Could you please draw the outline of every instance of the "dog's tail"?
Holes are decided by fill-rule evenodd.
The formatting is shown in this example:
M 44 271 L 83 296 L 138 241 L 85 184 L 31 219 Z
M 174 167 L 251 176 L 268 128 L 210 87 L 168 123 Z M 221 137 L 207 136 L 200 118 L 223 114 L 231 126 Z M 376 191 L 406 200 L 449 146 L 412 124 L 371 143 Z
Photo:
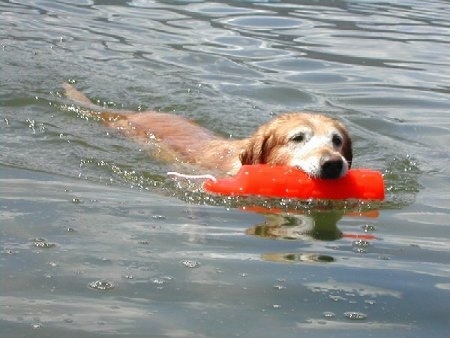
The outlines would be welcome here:
M 66 82 L 62 84 L 65 91 L 65 96 L 67 97 L 76 103 L 86 108 L 94 107 L 97 109 L 101 109 L 101 107 L 94 104 L 92 102 L 88 97 L 78 90 L 72 85 Z
M 125 114 L 117 112 L 106 111 L 105 108 L 95 104 L 84 94 L 69 83 L 66 82 L 62 84 L 65 91 L 65 96 L 71 100 L 76 104 L 84 108 L 88 109 L 88 111 L 83 111 L 83 115 L 90 116 L 101 119 L 106 124 L 127 118 Z

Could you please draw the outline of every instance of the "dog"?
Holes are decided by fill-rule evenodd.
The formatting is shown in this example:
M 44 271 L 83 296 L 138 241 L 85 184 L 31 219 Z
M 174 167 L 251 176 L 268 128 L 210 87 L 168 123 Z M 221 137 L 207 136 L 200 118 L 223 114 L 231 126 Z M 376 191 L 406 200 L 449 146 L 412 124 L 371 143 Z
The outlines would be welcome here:
M 242 139 L 226 139 L 181 116 L 154 111 L 136 112 L 117 110 L 110 110 L 95 105 L 82 93 L 70 84 L 64 83 L 65 96 L 88 110 L 86 114 L 90 116 L 98 116 L 107 127 L 113 128 L 141 143 L 153 145 L 160 157 L 167 160 L 190 164 L 202 169 L 234 175 L 242 165 L 261 164 L 294 166 L 305 172 L 311 177 L 325 179 L 336 179 L 345 175 L 351 166 L 353 156 L 351 139 L 345 126 L 336 119 L 320 114 L 303 112 L 283 114 L 260 126 L 250 137 Z

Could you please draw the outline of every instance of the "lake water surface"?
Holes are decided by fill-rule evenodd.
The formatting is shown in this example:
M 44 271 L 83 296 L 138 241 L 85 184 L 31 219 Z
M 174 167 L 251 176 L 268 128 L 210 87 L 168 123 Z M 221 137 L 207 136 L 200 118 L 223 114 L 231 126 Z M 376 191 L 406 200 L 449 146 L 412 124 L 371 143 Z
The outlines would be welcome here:
M 268 1 L 176 1 L 124 0 L 0 1 L 0 337 L 236 337 L 342 337 L 365 336 L 402 337 L 447 337 L 450 329 L 450 56 L 450 4 L 446 1 Z M 212 198 L 184 183 L 168 180 L 165 173 L 173 167 L 150 156 L 145 149 L 75 112 L 79 109 L 62 96 L 62 83 L 69 80 L 100 105 L 137 110 L 152 108 L 186 116 L 225 136 L 244 137 L 270 118 L 284 111 L 311 110 L 336 116 L 348 125 L 354 141 L 354 167 L 376 168 L 385 174 L 387 197 L 383 203 L 304 203 L 282 200 Z

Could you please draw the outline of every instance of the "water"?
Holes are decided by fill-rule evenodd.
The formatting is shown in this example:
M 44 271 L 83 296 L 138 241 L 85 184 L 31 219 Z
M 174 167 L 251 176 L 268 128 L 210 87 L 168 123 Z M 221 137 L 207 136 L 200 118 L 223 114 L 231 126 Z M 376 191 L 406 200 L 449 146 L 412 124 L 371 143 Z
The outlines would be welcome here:
M 204 2 L 200 1 L 0 1 L 0 331 L 2 337 L 121 336 L 219 337 L 378 336 L 394 337 L 448 336 L 450 301 L 450 181 L 449 168 L 450 118 L 450 31 L 448 2 L 313 1 L 300 3 L 260 1 Z M 158 162 L 137 145 L 74 113 L 71 104 L 61 94 L 63 81 L 70 81 L 101 105 L 138 110 L 152 108 L 184 115 L 226 136 L 244 136 L 279 112 L 308 109 L 338 116 L 349 126 L 355 145 L 354 165 L 384 171 L 387 187 L 387 200 L 380 204 L 347 203 L 336 205 L 245 199 L 214 198 L 167 179 L 165 173 L 173 169 L 170 164 Z

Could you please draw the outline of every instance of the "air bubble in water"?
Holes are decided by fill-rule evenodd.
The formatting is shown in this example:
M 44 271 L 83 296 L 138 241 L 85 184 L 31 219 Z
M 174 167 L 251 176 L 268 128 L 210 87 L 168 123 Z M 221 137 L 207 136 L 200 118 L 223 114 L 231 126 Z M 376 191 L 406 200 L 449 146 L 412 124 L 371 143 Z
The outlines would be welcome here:
M 56 247 L 56 244 L 52 243 L 48 243 L 45 239 L 41 238 L 37 238 L 33 240 L 33 245 L 38 248 L 47 249 L 51 248 Z
M 352 243 L 352 245 L 355 247 L 366 248 L 370 246 L 370 242 L 363 240 L 357 240 Z
M 334 312 L 326 311 L 327 312 L 323 312 L 323 316 L 328 319 L 331 319 L 336 317 L 336 314 Z
M 102 280 L 98 280 L 88 284 L 89 287 L 93 289 L 104 291 L 106 291 L 110 290 L 114 288 L 114 285 L 110 282 Z
M 153 278 L 152 281 L 153 284 L 157 286 L 162 286 L 167 282 L 164 279 L 160 278 Z
M 367 314 L 365 314 L 360 312 L 356 312 L 350 311 L 349 312 L 345 312 L 344 315 L 347 319 L 352 320 L 363 320 L 367 318 Z
M 366 232 L 366 233 L 370 232 L 374 232 L 376 230 L 375 227 L 375 226 L 367 224 L 366 224 L 361 227 L 362 231 Z
M 367 253 L 367 250 L 370 245 L 370 242 L 363 240 L 357 240 L 352 243 L 353 249 L 354 252 L 361 253 Z
M 188 268 L 198 268 L 200 265 L 201 264 L 197 261 L 193 260 L 184 260 L 180 263 L 184 266 Z

